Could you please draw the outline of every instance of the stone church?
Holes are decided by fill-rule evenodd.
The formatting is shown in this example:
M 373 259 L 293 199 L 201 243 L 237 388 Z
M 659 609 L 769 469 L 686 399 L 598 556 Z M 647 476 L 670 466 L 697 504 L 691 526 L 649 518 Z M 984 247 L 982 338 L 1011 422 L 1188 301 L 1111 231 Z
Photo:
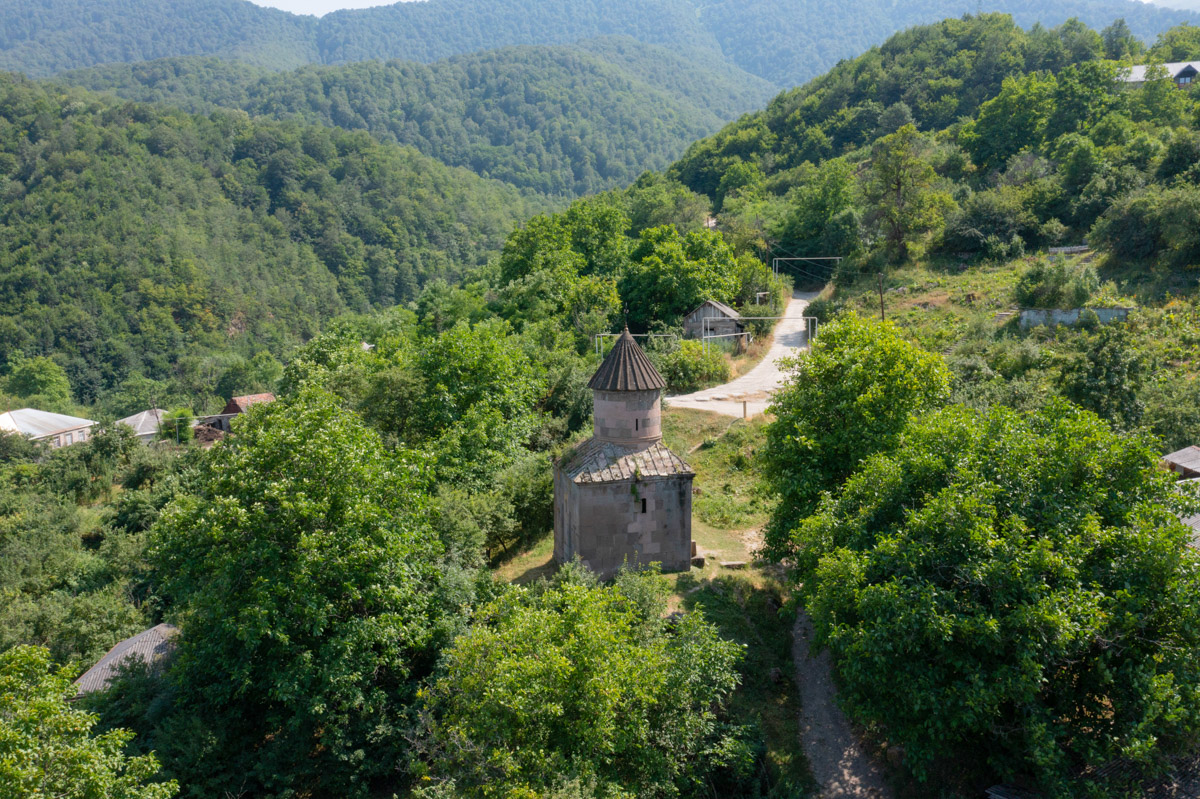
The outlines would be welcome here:
M 594 393 L 594 436 L 565 454 L 554 466 L 555 560 L 562 564 L 576 557 L 604 579 L 611 576 L 626 563 L 632 566 L 659 563 L 665 572 L 690 569 L 693 470 L 662 442 L 661 397 L 665 382 L 626 328 L 588 385 Z

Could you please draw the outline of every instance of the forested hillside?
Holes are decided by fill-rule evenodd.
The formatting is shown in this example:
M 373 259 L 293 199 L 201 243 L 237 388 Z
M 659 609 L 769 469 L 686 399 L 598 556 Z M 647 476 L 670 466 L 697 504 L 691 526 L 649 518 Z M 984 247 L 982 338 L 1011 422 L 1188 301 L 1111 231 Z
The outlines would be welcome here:
M 920 0 L 898 4 L 887 0 L 855 0 L 834 4 L 813 0 L 733 0 L 712 4 L 689 0 L 603 0 L 434 0 L 336 12 L 319 19 L 289 16 L 239 0 L 210 11 L 204 3 L 175 3 L 167 7 L 141 0 L 36 0 L 2 0 L 0 8 L 0 67 L 40 76 L 96 64 L 183 55 L 216 55 L 285 70 L 303 62 L 333 63 L 396 59 L 430 62 L 461 54 L 515 45 L 566 44 L 601 36 L 624 35 L 682 52 L 703 51 L 782 87 L 794 86 L 824 72 L 841 59 L 854 57 L 899 29 L 981 10 L 972 0 Z M 982 10 L 1009 13 L 1023 26 L 1060 24 L 1072 16 L 1097 29 L 1123 17 L 1136 35 L 1146 38 L 1197 16 L 1190 12 L 1165 9 L 1132 0 L 998 0 Z
M 68 69 L 113 62 L 131 62 L 182 55 L 215 55 L 273 68 L 290 68 L 321 59 L 315 42 L 316 20 L 258 6 L 243 0 L 173 0 L 169 4 L 152 0 L 35 0 L 3 0 L 0 4 L 0 69 L 22 72 L 31 76 L 42 76 Z
M 805 86 L 775 98 L 764 112 L 745 116 L 715 136 L 695 144 L 670 172 L 687 186 L 714 199 L 733 226 L 751 221 L 779 255 L 862 254 L 904 259 L 911 243 L 945 253 L 990 254 L 1089 240 L 1127 256 L 1156 257 L 1193 245 L 1187 230 L 1167 235 L 1161 230 L 1174 203 L 1190 201 L 1195 113 L 1194 91 L 1178 90 L 1170 80 L 1156 80 L 1134 90 L 1117 79 L 1121 59 L 1176 60 L 1200 53 L 1200 28 L 1186 25 L 1162 35 L 1148 54 L 1121 23 L 1097 33 L 1073 21 L 1055 29 L 1020 30 L 1006 15 L 984 15 L 910 30 Z M 911 196 L 888 188 L 891 168 L 912 187 Z M 1146 226 L 1130 222 L 1129 214 L 1141 215 Z
M 431 278 L 455 279 L 489 259 L 513 225 L 532 210 L 514 189 L 444 165 L 408 149 L 377 143 L 365 133 L 250 120 L 238 111 L 199 116 L 99 98 L 77 90 L 61 94 L 12 77 L 0 80 L 0 351 L 5 358 L 51 354 L 66 368 L 78 399 L 86 401 L 135 373 L 152 379 L 188 372 L 203 385 L 213 360 L 236 350 L 281 352 L 318 331 L 333 314 L 410 301 Z
M 57 80 L 94 89 L 109 89 L 128 99 L 169 103 L 193 112 L 207 112 L 217 107 L 239 108 L 251 114 L 368 131 L 377 139 L 409 145 L 434 158 L 519 187 L 553 195 L 579 195 L 628 184 L 648 169 L 661 169 L 678 157 L 689 143 L 716 131 L 723 123 L 767 101 L 770 85 L 723 63 L 645 45 L 628 38 L 607 38 L 569 47 L 517 47 L 462 56 L 428 65 L 414 62 L 371 62 L 340 67 L 308 67 L 294 72 L 270 73 L 212 59 L 180 59 L 108 66 L 62 75 Z

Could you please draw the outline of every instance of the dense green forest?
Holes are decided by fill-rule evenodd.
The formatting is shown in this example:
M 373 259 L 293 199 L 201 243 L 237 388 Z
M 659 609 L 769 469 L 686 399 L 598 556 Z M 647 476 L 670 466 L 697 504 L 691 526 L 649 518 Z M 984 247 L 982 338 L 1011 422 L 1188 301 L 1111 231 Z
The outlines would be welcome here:
M 494 255 L 513 224 L 534 210 L 511 188 L 444 165 L 409 149 L 377 143 L 365 133 L 252 120 L 238 111 L 199 116 L 101 98 L 78 91 L 49 90 L 11 76 L 0 81 L 0 239 L 0 350 L 10 363 L 20 356 L 52 355 L 68 374 L 77 400 L 88 402 L 133 376 L 207 384 L 224 355 L 280 354 L 318 332 L 324 321 L 340 313 L 409 301 L 433 278 L 456 280 Z
M 36 77 L 68 69 L 113 62 L 130 62 L 185 55 L 215 55 L 273 68 L 292 68 L 321 59 L 315 41 L 315 20 L 252 4 L 243 0 L 179 0 L 167 4 L 148 0 L 107 0 L 103 3 L 74 0 L 48 0 L 31 3 L 20 0 L 6 0 L 0 7 L 0 39 L 4 53 L 0 67 Z
M 105 63 L 190 55 L 211 55 L 284 70 L 306 62 L 329 64 L 390 59 L 430 62 L 461 54 L 516 45 L 567 44 L 602 36 L 628 36 L 683 53 L 704 52 L 781 87 L 799 85 L 904 28 L 981 10 L 977 3 L 966 0 L 923 0 L 901 3 L 867 0 L 831 4 L 812 0 L 766 0 L 701 3 L 696 0 L 654 0 L 647 2 L 584 0 L 435 0 L 336 12 L 319 19 L 287 15 L 244 2 L 156 4 L 142 0 L 37 0 L 3 0 L 0 11 L 0 67 L 38 76 Z M 1055 25 L 1075 16 L 1097 30 L 1123 17 L 1137 36 L 1148 39 L 1174 25 L 1198 19 L 1194 13 L 1163 9 L 1133 0 L 1001 0 L 985 10 L 1012 14 L 1022 26 Z
M 520 47 L 463 56 L 428 65 L 412 62 L 371 62 L 342 67 L 310 67 L 293 72 L 269 73 L 214 59 L 179 59 L 103 67 L 59 76 L 60 81 L 97 90 L 110 90 L 127 99 L 174 104 L 189 111 L 206 113 L 217 107 L 239 108 L 253 115 L 367 130 L 377 139 L 411 146 L 450 165 L 467 167 L 481 175 L 551 195 L 580 195 L 629 184 L 647 169 L 662 169 L 681 154 L 689 143 L 712 133 L 744 111 L 759 107 L 770 97 L 769 85 L 726 67 L 619 37 L 568 47 Z

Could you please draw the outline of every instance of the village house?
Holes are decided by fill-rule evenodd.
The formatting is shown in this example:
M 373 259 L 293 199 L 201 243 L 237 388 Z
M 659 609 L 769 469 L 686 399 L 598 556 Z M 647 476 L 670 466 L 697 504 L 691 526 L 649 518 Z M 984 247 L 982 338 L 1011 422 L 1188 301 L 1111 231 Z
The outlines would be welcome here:
M 1174 81 L 1177 86 L 1182 89 L 1190 88 L 1192 84 L 1198 82 L 1198 75 L 1200 75 L 1200 61 L 1192 61 L 1190 62 L 1176 62 L 1164 64 L 1167 77 Z M 1150 65 L 1138 65 L 1130 68 L 1121 75 L 1123 81 L 1135 87 L 1145 85 Z
M 162 421 L 167 411 L 155 408 L 118 420 L 116 424 L 126 426 L 132 429 L 136 437 L 143 443 L 151 443 L 159 437 Z
M 685 339 L 701 339 L 705 334 L 726 336 L 744 333 L 745 325 L 741 315 L 734 309 L 729 306 L 714 300 L 708 300 L 685 316 L 683 325 Z
M 685 571 L 691 564 L 692 469 L 662 442 L 661 396 L 666 383 L 626 328 L 590 382 L 594 400 L 594 435 L 554 464 L 554 501 L 555 561 L 561 564 L 577 558 L 603 578 L 611 577 L 625 564 L 633 567 L 659 563 L 664 571 Z
M 1189 446 L 1176 452 L 1163 456 L 1162 461 L 1163 466 L 1184 480 L 1200 478 L 1200 446 Z
M 18 433 L 32 440 L 45 442 L 52 448 L 59 448 L 86 441 L 97 422 L 67 415 L 27 408 L 6 412 L 0 415 L 0 431 L 11 433 Z
M 258 404 L 274 402 L 276 398 L 272 393 L 257 394 L 234 397 L 229 400 L 221 413 L 204 419 L 203 424 L 213 427 L 225 433 L 229 433 L 232 418 L 248 411 L 250 407 Z

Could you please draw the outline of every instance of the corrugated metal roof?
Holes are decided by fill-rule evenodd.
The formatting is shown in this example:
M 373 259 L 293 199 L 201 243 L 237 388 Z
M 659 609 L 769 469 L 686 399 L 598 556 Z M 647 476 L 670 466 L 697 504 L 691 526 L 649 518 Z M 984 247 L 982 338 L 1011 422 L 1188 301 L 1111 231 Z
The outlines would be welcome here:
M 94 426 L 96 422 L 78 417 L 26 408 L 0 414 L 0 430 L 19 433 L 34 439 L 46 438 L 61 433 Z
M 676 455 L 660 441 L 648 448 L 637 449 L 590 439 L 568 456 L 563 468 L 565 473 L 577 484 L 621 482 L 633 479 L 637 476 L 644 478 L 653 478 L 694 475 L 690 466 Z
M 1190 446 L 1173 453 L 1163 456 L 1163 461 L 1171 466 L 1196 472 L 1200 472 L 1200 447 L 1196 446 Z
M 132 658 L 140 659 L 151 667 L 160 667 L 163 661 L 174 649 L 175 645 L 174 641 L 179 629 L 170 624 L 160 624 L 152 628 L 117 644 L 98 662 L 75 682 L 79 695 L 104 690 L 115 676 L 121 664 Z
M 159 432 L 162 419 L 166 412 L 161 409 L 150 409 L 126 418 L 118 420 L 116 424 L 122 424 L 132 428 L 138 436 L 155 435 Z
M 1168 76 L 1173 79 L 1190 66 L 1200 71 L 1200 61 L 1193 61 L 1189 62 L 1173 62 L 1164 64 Z M 1146 81 L 1147 70 L 1149 69 L 1149 65 L 1138 65 L 1130 68 L 1123 75 L 1123 79 L 1128 82 L 1132 82 L 1141 83 Z
M 725 304 L 715 300 L 707 300 L 687 315 L 688 317 L 700 310 L 706 305 L 710 305 L 718 310 L 724 315 L 736 321 L 741 321 L 742 317 L 735 309 Z
M 626 328 L 587 386 L 593 390 L 610 391 L 638 391 L 659 390 L 666 387 L 665 381 Z

